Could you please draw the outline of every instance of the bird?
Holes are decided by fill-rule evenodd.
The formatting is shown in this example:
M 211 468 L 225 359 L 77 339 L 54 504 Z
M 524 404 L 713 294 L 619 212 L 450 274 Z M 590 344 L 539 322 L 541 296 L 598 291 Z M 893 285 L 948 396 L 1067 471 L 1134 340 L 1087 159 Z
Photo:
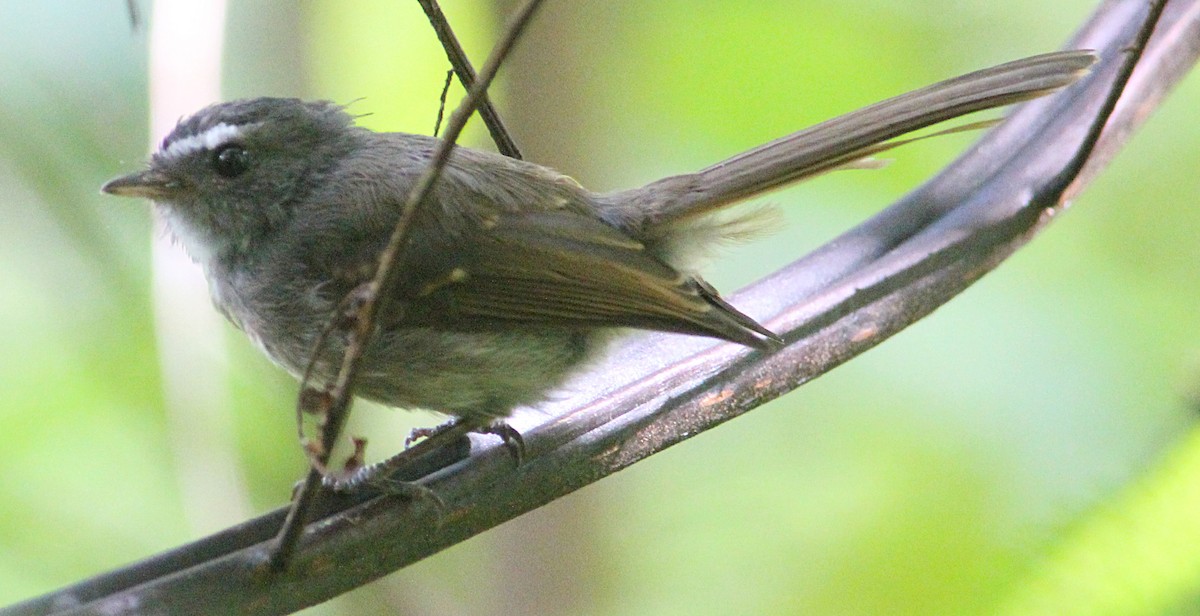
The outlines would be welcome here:
M 538 404 L 626 327 L 711 337 L 766 351 L 783 343 L 777 335 L 723 299 L 694 268 L 688 255 L 744 231 L 754 215 L 721 217 L 724 208 L 818 174 L 854 164 L 895 145 L 897 136 L 966 114 L 1028 100 L 1066 87 L 1088 72 L 1096 57 L 1090 51 L 1066 51 L 1039 55 L 970 73 L 901 95 L 772 141 L 696 172 L 670 176 L 627 191 L 594 192 L 549 167 L 456 145 L 424 208 L 418 212 L 398 262 L 404 268 L 363 355 L 355 394 L 391 407 L 432 409 L 478 426 L 508 417 L 517 407 Z M 142 170 L 113 179 L 101 188 L 105 194 L 152 199 L 171 236 L 204 271 L 214 306 L 275 362 L 299 379 L 311 365 L 313 377 L 328 383 L 335 375 L 347 342 L 334 336 L 315 358 L 316 342 L 347 296 L 371 277 L 410 191 L 441 141 L 436 137 L 366 130 L 343 106 L 331 102 L 264 97 L 217 103 L 179 121 Z

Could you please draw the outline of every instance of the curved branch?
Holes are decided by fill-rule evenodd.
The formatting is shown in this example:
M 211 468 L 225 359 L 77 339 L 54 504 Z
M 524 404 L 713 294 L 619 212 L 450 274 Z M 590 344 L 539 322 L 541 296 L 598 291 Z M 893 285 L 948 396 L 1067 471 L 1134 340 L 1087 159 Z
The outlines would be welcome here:
M 1059 95 L 1027 104 L 935 178 L 883 212 L 806 257 L 739 293 L 735 301 L 755 316 L 772 315 L 768 322 L 790 345 L 769 355 L 706 340 L 640 335 L 615 350 L 609 360 L 571 384 L 576 398 L 548 410 L 550 419 L 523 429 L 528 461 L 514 470 L 508 451 L 494 443 L 476 443 L 475 452 L 440 450 L 419 459 L 403 479 L 418 479 L 441 497 L 448 509 L 440 514 L 432 502 L 387 496 L 329 503 L 326 517 L 307 527 L 293 568 L 274 576 L 262 565 L 282 515 L 281 510 L 131 566 L 10 608 L 4 613 L 202 613 L 245 611 L 282 613 L 320 602 L 413 562 L 550 501 L 770 400 L 856 356 L 942 305 L 1029 240 L 1098 172 L 1200 54 L 1200 0 L 1172 0 L 1123 93 L 1123 77 L 1138 55 L 1126 48 L 1152 19 L 1143 0 L 1107 0 L 1069 46 L 1098 48 L 1102 59 L 1091 76 Z M 1092 142 L 1118 93 L 1122 97 L 1098 141 Z

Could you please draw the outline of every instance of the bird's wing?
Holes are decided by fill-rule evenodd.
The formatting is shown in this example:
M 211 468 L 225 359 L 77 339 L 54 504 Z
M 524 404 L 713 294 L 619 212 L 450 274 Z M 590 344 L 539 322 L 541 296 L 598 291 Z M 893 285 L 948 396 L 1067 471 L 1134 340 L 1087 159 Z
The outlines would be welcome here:
M 708 285 L 669 266 L 651 254 L 639 242 L 599 220 L 577 212 L 560 211 L 503 214 L 436 254 L 456 254 L 455 263 L 409 291 L 413 309 L 406 320 L 434 322 L 443 326 L 470 327 L 475 323 L 503 321 L 585 328 L 623 326 L 672 331 L 716 337 L 756 347 L 766 346 L 776 339 L 775 335 L 719 298 Z

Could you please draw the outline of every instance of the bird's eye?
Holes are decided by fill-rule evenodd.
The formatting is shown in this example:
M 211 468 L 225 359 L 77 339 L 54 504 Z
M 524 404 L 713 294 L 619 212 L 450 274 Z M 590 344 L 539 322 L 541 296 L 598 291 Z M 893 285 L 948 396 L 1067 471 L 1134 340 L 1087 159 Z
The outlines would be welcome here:
M 216 150 L 212 157 L 212 164 L 214 169 L 219 175 L 229 178 L 235 177 L 243 173 L 249 168 L 250 156 L 245 148 L 236 144 L 227 144 Z

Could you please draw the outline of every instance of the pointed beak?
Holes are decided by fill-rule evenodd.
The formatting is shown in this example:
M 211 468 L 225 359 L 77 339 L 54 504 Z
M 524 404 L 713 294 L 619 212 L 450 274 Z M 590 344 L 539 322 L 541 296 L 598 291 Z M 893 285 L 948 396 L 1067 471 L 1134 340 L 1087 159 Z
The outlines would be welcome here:
M 181 188 L 181 183 L 160 172 L 152 169 L 131 174 L 114 179 L 108 182 L 101 187 L 102 192 L 113 195 L 127 197 L 139 197 L 154 200 L 164 200 L 178 194 Z

